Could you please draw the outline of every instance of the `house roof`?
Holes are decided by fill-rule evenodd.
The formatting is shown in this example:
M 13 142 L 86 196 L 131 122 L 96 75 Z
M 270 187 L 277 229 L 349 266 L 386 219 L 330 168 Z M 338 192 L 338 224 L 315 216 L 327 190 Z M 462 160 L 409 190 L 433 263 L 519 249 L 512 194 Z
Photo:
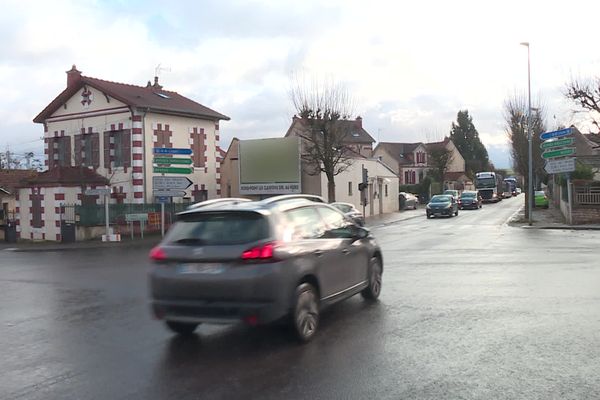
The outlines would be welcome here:
M 428 151 L 430 151 L 436 149 L 444 149 L 447 145 L 451 138 L 445 137 L 443 141 L 437 142 L 425 143 L 425 146 Z
M 32 120 L 37 123 L 43 123 L 48 118 L 60 107 L 83 87 L 87 85 L 96 89 L 132 107 L 147 109 L 152 112 L 198 117 L 215 120 L 229 120 L 230 118 L 175 92 L 163 90 L 156 79 L 154 85 L 140 86 L 114 82 L 85 76 L 80 76 L 75 82 L 64 90 L 39 114 Z
M 595 134 L 589 133 L 587 134 L 583 134 L 583 135 L 587 140 L 591 142 L 595 145 L 594 148 L 596 148 L 600 146 L 600 134 Z
M 340 130 L 345 131 L 346 137 L 345 135 L 344 141 L 354 143 L 367 143 L 371 144 L 375 142 L 375 140 L 362 126 L 362 118 L 359 117 L 355 120 L 338 120 L 337 123 L 340 127 Z M 299 129 L 303 129 L 306 123 L 307 122 L 296 116 L 294 116 L 292 123 L 285 135 L 286 138 L 292 133 L 295 127 L 299 127 Z
M 406 155 L 411 153 L 418 147 L 424 143 L 419 142 L 415 143 L 408 143 L 386 142 L 380 142 L 377 146 L 377 148 L 381 147 L 385 150 L 400 164 L 412 164 L 412 160 L 408 160 Z
M 20 187 L 23 180 L 32 178 L 36 176 L 37 172 L 33 170 L 19 170 L 11 169 L 13 170 L 2 169 L 0 172 L 0 189 L 8 194 L 12 194 L 15 188 Z
M 70 186 L 93 185 L 109 185 L 109 180 L 86 167 L 54 167 L 33 177 L 22 180 L 19 187 L 40 186 Z

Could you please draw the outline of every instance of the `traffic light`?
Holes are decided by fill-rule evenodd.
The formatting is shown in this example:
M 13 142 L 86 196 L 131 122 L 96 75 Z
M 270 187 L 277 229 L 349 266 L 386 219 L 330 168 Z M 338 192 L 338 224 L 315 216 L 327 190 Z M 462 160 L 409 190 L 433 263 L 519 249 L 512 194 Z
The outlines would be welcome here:
M 364 190 L 367 188 L 367 184 L 363 183 L 359 183 L 358 186 L 358 190 L 362 192 Z
M 362 183 L 366 185 L 368 182 L 368 169 L 364 168 L 364 164 L 362 167 Z

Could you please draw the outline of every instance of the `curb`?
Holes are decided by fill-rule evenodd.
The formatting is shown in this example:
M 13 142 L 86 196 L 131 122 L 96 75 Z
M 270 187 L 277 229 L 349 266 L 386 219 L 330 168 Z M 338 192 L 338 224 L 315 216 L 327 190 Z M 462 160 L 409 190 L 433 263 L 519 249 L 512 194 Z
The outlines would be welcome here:
M 409 217 L 391 221 L 385 222 L 377 225 L 369 226 L 365 226 L 370 229 L 382 227 L 398 223 L 405 221 L 422 217 L 422 215 L 414 215 L 416 216 L 411 216 Z

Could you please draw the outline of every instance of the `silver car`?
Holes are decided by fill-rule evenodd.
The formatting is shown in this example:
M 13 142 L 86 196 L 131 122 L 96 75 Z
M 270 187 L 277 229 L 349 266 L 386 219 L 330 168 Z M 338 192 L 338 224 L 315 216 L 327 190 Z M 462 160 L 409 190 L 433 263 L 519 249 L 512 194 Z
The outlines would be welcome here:
M 365 219 L 363 213 L 356 209 L 354 205 L 350 203 L 340 202 L 335 202 L 330 205 L 338 209 L 348 217 L 361 226 L 365 226 Z
M 375 300 L 379 297 L 382 285 L 383 260 L 380 248 L 368 230 L 351 222 L 338 210 L 328 205 L 301 198 L 287 198 L 283 197 L 251 202 L 224 202 L 220 205 L 192 209 L 182 212 L 164 239 L 150 254 L 153 266 L 149 275 L 152 309 L 155 317 L 164 320 L 171 330 L 180 334 L 192 334 L 199 323 L 236 323 L 241 321 L 250 325 L 266 324 L 287 318 L 300 341 L 308 341 L 314 336 L 319 324 L 320 311 L 325 307 L 359 293 L 368 300 Z

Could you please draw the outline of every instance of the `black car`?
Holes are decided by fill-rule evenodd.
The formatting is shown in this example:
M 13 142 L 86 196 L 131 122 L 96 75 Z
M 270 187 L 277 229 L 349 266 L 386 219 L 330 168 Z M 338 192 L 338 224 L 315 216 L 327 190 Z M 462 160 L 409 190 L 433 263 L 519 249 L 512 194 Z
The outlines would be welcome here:
M 479 195 L 477 191 L 463 191 L 460 196 L 458 201 L 458 205 L 459 209 L 478 209 L 482 208 L 482 199 Z
M 377 300 L 381 290 L 383 266 L 382 253 L 374 238 L 368 230 L 355 224 L 336 208 L 304 198 L 282 196 L 261 201 L 221 202 L 210 207 L 197 207 L 182 212 L 161 243 L 151 251 L 150 256 L 153 266 L 149 277 L 152 308 L 155 317 L 165 321 L 168 328 L 179 334 L 192 334 L 200 323 L 232 323 L 243 322 L 249 325 L 265 324 L 287 319 L 300 341 L 308 341 L 313 337 L 318 327 L 321 309 L 359 293 L 368 300 Z
M 451 195 L 436 195 L 431 198 L 430 202 L 426 205 L 426 214 L 428 219 L 434 216 L 446 216 L 451 217 L 458 214 L 458 203 L 455 198 Z

